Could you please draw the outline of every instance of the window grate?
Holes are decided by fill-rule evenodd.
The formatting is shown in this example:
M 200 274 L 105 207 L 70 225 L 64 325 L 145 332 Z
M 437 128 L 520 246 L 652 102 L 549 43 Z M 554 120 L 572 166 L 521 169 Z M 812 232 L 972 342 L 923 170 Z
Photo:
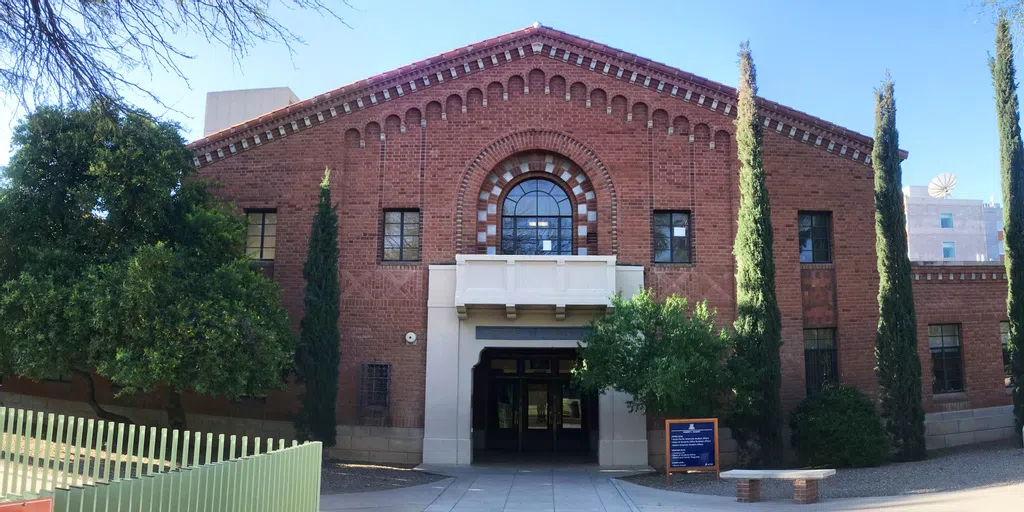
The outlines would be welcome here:
M 821 329 L 804 329 L 804 336 L 805 374 L 807 394 L 811 395 L 820 391 L 826 386 L 832 384 L 838 384 L 838 352 L 835 340 L 835 328 L 823 328 Z
M 361 364 L 359 416 L 361 425 L 380 426 L 390 426 L 390 401 L 391 367 L 390 363 L 371 362 Z

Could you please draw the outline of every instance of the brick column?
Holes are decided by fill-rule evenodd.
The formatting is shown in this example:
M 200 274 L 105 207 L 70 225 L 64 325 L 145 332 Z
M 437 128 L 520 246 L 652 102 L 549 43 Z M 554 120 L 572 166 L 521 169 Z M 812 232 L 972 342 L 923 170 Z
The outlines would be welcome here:
M 737 480 L 737 501 L 745 503 L 751 503 L 760 501 L 760 480 Z
M 793 481 L 794 491 L 794 503 L 799 504 L 812 504 L 818 502 L 818 480 L 813 480 L 798 479 Z

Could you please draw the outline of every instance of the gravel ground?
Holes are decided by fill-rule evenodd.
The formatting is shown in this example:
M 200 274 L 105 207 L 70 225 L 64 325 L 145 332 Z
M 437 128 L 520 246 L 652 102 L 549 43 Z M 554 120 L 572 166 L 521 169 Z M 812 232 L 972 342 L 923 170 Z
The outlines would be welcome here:
M 323 462 L 321 488 L 322 494 L 341 494 L 395 489 L 431 483 L 449 477 L 417 470 L 411 465 L 389 464 L 353 463 L 332 460 Z
M 929 459 L 917 462 L 890 464 L 874 468 L 840 469 L 837 474 L 820 482 L 819 493 L 822 498 L 844 498 L 917 494 L 1024 483 L 1024 451 L 1007 442 L 997 442 L 932 452 Z M 735 496 L 735 480 L 716 480 L 713 473 L 673 473 L 671 484 L 666 487 L 664 473 L 647 473 L 622 480 L 649 487 L 690 493 L 726 496 Z M 788 499 L 792 497 L 792 483 L 785 480 L 761 480 L 762 499 Z

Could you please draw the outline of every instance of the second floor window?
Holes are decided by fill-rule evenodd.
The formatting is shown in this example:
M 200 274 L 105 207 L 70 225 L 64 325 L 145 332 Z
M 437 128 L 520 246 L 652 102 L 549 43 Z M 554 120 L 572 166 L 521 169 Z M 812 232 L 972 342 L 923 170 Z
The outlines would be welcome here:
M 690 238 L 690 213 L 685 211 L 663 211 L 654 213 L 654 262 L 659 263 L 691 263 Z
M 964 386 L 960 332 L 959 324 L 928 325 L 929 347 L 932 361 L 933 393 L 938 394 L 964 391 Z
M 555 183 L 546 179 L 536 178 L 523 181 L 510 190 L 502 202 L 501 250 L 502 254 L 531 255 L 571 255 L 573 251 L 573 206 L 567 193 Z
M 801 263 L 832 263 L 831 244 L 831 212 L 801 212 L 798 217 L 799 231 L 800 259 Z
M 246 214 L 248 226 L 247 231 L 246 256 L 261 261 L 271 261 L 275 260 L 276 244 L 276 233 L 277 215 L 276 210 L 247 210 Z
M 1006 387 L 1010 386 L 1011 381 L 1010 377 L 1011 373 L 1011 363 L 1009 349 L 1008 344 L 1009 346 L 1010 325 L 1008 321 L 1000 322 L 1000 333 L 1004 370 L 1004 383 Z
M 942 255 L 943 259 L 954 259 L 956 256 L 955 246 L 955 242 L 942 242 Z
M 420 261 L 420 212 L 416 210 L 384 210 L 383 261 Z
M 940 213 L 940 228 L 948 229 L 952 229 L 954 227 L 953 222 L 953 213 Z

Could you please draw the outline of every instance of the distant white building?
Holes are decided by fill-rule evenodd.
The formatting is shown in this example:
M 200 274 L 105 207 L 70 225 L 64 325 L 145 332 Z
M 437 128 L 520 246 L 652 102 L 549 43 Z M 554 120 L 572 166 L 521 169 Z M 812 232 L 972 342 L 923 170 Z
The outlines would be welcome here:
M 1000 205 L 979 200 L 943 198 L 931 197 L 926 186 L 906 186 L 903 190 L 907 221 L 908 245 L 909 258 L 913 261 L 997 261 L 1001 259 L 1002 250 L 1002 209 Z
M 204 137 L 268 113 L 280 108 L 299 101 L 299 99 L 289 87 L 268 88 L 207 92 L 204 128 Z
M 988 261 L 999 261 L 1003 260 L 1005 253 L 1005 248 L 1003 240 L 1003 232 L 1004 228 L 1003 217 L 1003 209 L 1000 203 L 995 203 L 994 198 L 983 205 Z

